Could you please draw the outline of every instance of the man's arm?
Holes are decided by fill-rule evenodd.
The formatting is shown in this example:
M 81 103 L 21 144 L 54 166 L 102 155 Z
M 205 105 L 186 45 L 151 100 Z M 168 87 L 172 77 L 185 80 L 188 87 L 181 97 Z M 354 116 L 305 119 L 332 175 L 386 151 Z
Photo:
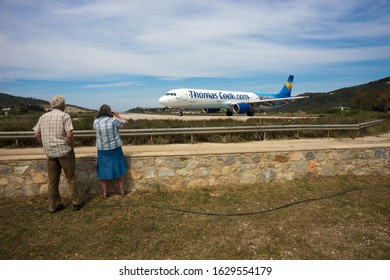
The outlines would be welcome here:
M 73 131 L 68 131 L 66 135 L 67 142 L 69 146 L 73 149 L 74 147 L 74 138 Z
M 41 135 L 38 131 L 37 133 L 35 133 L 34 137 L 40 145 L 41 143 L 42 145 L 42 140 Z

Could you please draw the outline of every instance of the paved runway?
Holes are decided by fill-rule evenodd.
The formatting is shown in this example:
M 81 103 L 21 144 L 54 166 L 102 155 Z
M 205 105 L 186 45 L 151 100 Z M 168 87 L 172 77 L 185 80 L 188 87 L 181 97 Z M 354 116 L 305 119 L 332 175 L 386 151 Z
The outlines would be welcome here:
M 277 116 L 273 115 L 271 116 L 259 114 L 249 117 L 245 115 L 238 115 L 236 114 L 232 116 L 216 115 L 209 114 L 199 115 L 186 114 L 186 113 L 182 116 L 177 116 L 179 115 L 174 113 L 170 114 L 148 114 L 142 113 L 144 114 L 130 113 L 121 113 L 125 118 L 134 120 L 138 120 L 142 119 L 147 120 L 181 120 L 185 121 L 194 120 L 211 120 L 211 119 L 215 120 L 220 119 L 218 120 L 230 119 L 238 121 L 245 121 L 249 119 L 271 119 L 269 118 L 276 119 L 292 119 L 313 118 L 317 118 L 312 116 Z

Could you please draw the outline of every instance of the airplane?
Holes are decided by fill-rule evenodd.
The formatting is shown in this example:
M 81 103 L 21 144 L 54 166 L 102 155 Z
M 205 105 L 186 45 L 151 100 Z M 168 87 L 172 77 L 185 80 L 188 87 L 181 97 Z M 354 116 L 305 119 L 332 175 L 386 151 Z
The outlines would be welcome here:
M 254 116 L 254 108 L 272 108 L 287 104 L 298 99 L 306 98 L 309 96 L 298 96 L 292 97 L 291 94 L 294 76 L 290 74 L 285 84 L 278 94 L 270 94 L 255 92 L 245 92 L 218 90 L 196 89 L 183 88 L 175 89 L 169 91 L 159 99 L 159 103 L 169 108 L 180 108 L 179 116 L 183 116 L 183 109 L 201 109 L 206 113 L 213 113 L 218 112 L 222 109 L 226 109 L 226 115 L 232 117 L 233 113 L 240 114 L 247 114 L 247 116 Z

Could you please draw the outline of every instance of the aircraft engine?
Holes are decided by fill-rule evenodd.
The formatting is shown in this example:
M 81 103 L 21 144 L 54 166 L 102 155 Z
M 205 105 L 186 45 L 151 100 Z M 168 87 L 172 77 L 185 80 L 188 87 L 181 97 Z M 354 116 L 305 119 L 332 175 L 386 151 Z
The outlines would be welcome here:
M 247 113 L 251 111 L 251 107 L 250 104 L 244 103 L 237 103 L 239 104 L 234 104 L 232 108 L 233 112 L 240 114 Z
M 204 108 L 202 111 L 205 113 L 216 113 L 220 111 L 220 109 L 218 108 Z

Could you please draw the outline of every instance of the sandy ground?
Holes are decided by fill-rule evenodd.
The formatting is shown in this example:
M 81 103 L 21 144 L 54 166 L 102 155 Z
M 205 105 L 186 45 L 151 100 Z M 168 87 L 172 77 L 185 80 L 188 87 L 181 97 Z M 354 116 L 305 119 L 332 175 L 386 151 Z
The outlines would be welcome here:
M 135 157 L 170 156 L 182 156 L 205 154 L 249 153 L 268 152 L 299 151 L 322 150 L 342 149 L 351 148 L 390 148 L 390 133 L 378 136 L 372 136 L 352 139 L 352 138 L 335 139 L 331 138 L 327 139 L 308 139 L 274 140 L 259 141 L 240 143 L 223 143 L 225 144 L 211 143 L 183 144 L 155 145 L 132 145 L 124 146 L 123 150 L 126 156 Z M 13 160 L 45 158 L 42 148 L 27 148 L 25 149 L 0 149 L 0 161 L 5 160 Z M 96 147 L 77 147 L 75 150 L 77 157 L 96 157 Z

